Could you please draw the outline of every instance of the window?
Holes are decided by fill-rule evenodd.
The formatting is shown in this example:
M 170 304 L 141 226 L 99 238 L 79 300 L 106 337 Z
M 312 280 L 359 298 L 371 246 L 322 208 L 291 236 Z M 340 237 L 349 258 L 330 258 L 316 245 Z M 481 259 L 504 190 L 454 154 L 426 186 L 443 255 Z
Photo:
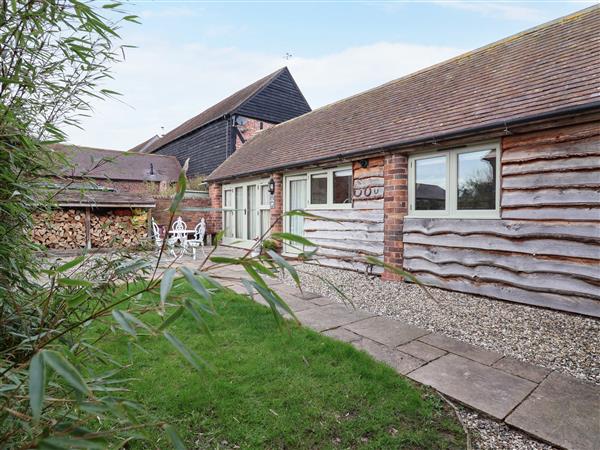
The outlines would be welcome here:
M 344 169 L 346 170 L 333 171 L 333 203 L 338 204 L 347 204 L 352 202 L 352 169 Z
M 314 205 L 320 205 L 327 204 L 328 192 L 328 177 L 326 172 L 322 174 L 315 174 L 310 176 L 310 188 L 311 192 L 310 199 L 310 203 Z
M 260 188 L 259 215 L 260 213 L 260 236 L 262 236 L 269 230 L 270 226 L 270 205 L 271 195 L 268 189 L 268 185 L 261 185 Z
M 350 208 L 352 204 L 353 180 L 351 167 L 338 167 L 330 169 L 318 171 L 308 174 L 308 200 L 309 198 L 308 207 L 317 208 Z
M 233 225 L 234 218 L 233 201 L 233 190 L 229 189 L 224 190 L 223 197 L 223 202 L 224 214 L 223 218 L 224 222 L 224 236 L 229 238 L 234 236 Z
M 436 152 L 435 154 L 410 156 L 409 161 L 409 211 L 411 216 L 420 217 L 465 217 L 488 218 L 499 217 L 498 191 L 499 187 L 499 146 L 494 144 Z

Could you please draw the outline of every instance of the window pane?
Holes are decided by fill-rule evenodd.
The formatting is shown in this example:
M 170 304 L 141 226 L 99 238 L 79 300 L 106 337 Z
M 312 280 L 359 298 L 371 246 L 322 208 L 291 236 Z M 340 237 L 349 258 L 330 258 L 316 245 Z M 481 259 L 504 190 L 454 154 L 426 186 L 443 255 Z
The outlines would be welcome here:
M 243 197 L 243 187 L 239 187 L 235 189 L 235 206 L 236 210 L 235 215 L 235 237 L 239 239 L 244 239 L 243 232 L 243 225 L 244 219 L 243 212 L 244 214 Z
M 457 198 L 457 209 L 462 210 L 494 210 L 496 206 L 496 150 L 486 150 L 474 152 L 458 154 L 458 175 Z
M 327 174 L 319 174 L 317 175 L 311 175 L 311 204 L 327 204 Z
M 258 216 L 258 212 L 256 203 L 257 201 L 256 185 L 249 185 L 247 188 L 247 239 L 256 239 L 258 236 L 257 224 Z
M 262 185 L 261 188 L 261 205 L 264 206 L 269 206 L 270 202 L 270 194 L 267 185 Z
M 415 160 L 415 178 L 416 182 L 415 193 L 415 210 L 446 210 L 446 190 L 447 182 L 446 178 L 447 174 L 446 165 L 447 163 L 445 155 L 438 157 L 422 159 Z
M 230 207 L 232 203 L 231 204 L 232 198 L 232 191 L 230 190 L 226 190 L 225 193 L 224 202 L 224 206 L 226 207 Z
M 352 169 L 348 169 L 334 172 L 333 177 L 333 202 L 337 204 L 346 203 L 351 203 L 352 199 Z
M 232 211 L 225 211 L 224 214 L 224 236 L 230 238 L 234 237 L 233 236 L 233 222 L 234 212 Z
M 261 236 L 265 234 L 266 233 L 270 226 L 270 210 L 260 210 L 260 232 Z

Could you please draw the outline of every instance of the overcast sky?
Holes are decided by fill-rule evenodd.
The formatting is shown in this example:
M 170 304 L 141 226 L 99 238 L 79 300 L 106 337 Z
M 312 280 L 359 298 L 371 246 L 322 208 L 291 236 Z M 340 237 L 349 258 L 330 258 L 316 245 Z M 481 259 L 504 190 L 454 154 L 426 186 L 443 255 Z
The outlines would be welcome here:
M 514 2 L 437 1 L 433 2 L 301 1 L 147 1 L 128 3 L 128 11 L 140 16 L 142 25 L 129 25 L 121 31 L 123 43 L 138 46 L 127 51 L 126 61 L 114 67 L 115 80 L 108 87 L 123 94 L 121 102 L 112 100 L 95 102 L 93 115 L 82 122 L 83 129 L 69 131 L 70 143 L 125 151 L 163 130 L 168 131 L 239 89 L 287 64 L 313 109 L 373 87 L 544 22 L 584 8 L 594 3 L 588 1 Z

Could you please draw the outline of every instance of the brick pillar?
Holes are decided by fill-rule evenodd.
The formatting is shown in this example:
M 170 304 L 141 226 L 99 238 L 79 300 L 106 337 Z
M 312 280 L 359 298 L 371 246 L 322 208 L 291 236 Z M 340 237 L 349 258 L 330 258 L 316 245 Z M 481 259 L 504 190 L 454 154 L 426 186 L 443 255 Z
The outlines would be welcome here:
M 272 175 L 273 179 L 275 183 L 274 202 L 273 206 L 270 210 L 270 219 L 272 227 L 271 232 L 274 233 L 283 231 L 283 221 L 284 219 L 280 216 L 284 213 L 283 196 L 283 175 L 279 173 Z M 277 218 L 279 220 L 276 224 Z
M 398 154 L 390 154 L 385 157 L 384 170 L 384 262 L 400 268 L 403 266 L 403 230 L 404 218 L 408 212 L 408 157 Z M 400 276 L 385 270 L 382 277 L 385 281 L 403 281 Z
M 218 233 L 222 228 L 222 187 L 220 183 L 210 183 L 209 188 L 210 206 L 213 210 L 209 213 L 209 219 L 207 225 L 207 233 L 214 234 Z

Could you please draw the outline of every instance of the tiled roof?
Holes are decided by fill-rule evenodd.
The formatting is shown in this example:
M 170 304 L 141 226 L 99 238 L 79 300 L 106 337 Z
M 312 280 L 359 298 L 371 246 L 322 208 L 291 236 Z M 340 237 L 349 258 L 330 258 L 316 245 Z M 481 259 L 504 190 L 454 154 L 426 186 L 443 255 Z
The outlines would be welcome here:
M 152 142 L 142 150 L 145 153 L 151 153 L 171 142 L 211 122 L 235 111 L 241 105 L 259 92 L 287 68 L 284 67 L 266 76 L 238 91 L 170 131 L 160 138 Z M 144 145 L 146 141 L 130 150 L 131 151 L 136 151 L 135 149 Z
M 146 196 L 137 194 L 98 190 L 66 190 L 58 193 L 54 199 L 59 206 L 68 207 L 82 207 L 86 206 L 95 207 L 121 207 L 125 208 L 129 207 L 152 208 L 156 206 L 154 199 L 150 196 Z
M 324 107 L 261 132 L 238 150 L 209 176 L 208 180 L 222 180 L 243 175 L 263 173 L 276 169 L 298 167 L 306 163 L 337 158 L 389 147 L 429 140 L 465 130 L 477 129 L 499 123 L 543 115 L 588 105 L 600 105 L 600 7 L 595 6 L 518 34 L 362 93 Z
M 145 181 L 177 181 L 181 167 L 177 159 L 173 156 L 134 153 L 71 145 L 55 145 L 54 149 L 64 154 L 72 166 L 63 168 L 63 175 L 68 176 L 116 180 Z

